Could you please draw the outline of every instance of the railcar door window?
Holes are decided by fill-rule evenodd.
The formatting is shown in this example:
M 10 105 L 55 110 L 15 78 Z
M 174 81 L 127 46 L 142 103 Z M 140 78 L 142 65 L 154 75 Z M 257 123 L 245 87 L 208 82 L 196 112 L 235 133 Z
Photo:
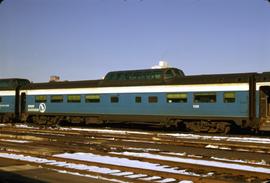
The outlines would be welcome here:
M 35 102 L 38 103 L 46 102 L 47 100 L 47 96 L 35 96 Z
M 61 95 L 55 95 L 51 96 L 51 102 L 54 103 L 59 103 L 63 102 L 63 96 Z
M 85 98 L 85 102 L 88 103 L 99 103 L 100 101 L 100 95 L 86 95 Z
M 216 93 L 214 92 L 211 92 L 207 93 L 195 93 L 194 96 L 194 103 L 215 103 L 216 101 Z
M 187 103 L 187 93 L 170 93 L 172 94 L 167 94 L 167 103 Z
M 0 97 L 0 104 L 2 101 L 2 97 Z
M 236 99 L 235 94 L 235 92 L 224 92 L 224 103 L 234 103 Z

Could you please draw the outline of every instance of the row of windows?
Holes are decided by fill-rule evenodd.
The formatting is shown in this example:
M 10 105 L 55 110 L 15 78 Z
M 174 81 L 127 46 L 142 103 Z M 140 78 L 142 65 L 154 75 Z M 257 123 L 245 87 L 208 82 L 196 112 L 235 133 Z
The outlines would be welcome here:
M 210 92 L 208 93 L 195 93 L 193 96 L 193 102 L 196 103 L 216 103 L 217 99 L 216 93 L 214 92 Z M 187 103 L 188 101 L 188 94 L 186 93 L 169 93 L 171 94 L 167 94 L 166 99 L 167 103 Z M 226 103 L 234 103 L 236 100 L 235 92 L 224 92 L 223 98 L 223 102 Z M 84 99 L 86 103 L 99 103 L 101 98 L 100 95 L 85 95 Z M 68 95 L 67 98 L 67 102 L 70 103 L 80 103 L 81 101 L 81 95 Z M 64 101 L 64 99 L 63 95 L 54 95 L 50 97 L 50 101 L 53 103 L 60 103 Z M 47 102 L 47 96 L 36 96 L 35 98 L 35 102 L 38 103 Z M 148 98 L 148 102 L 151 103 L 157 103 L 158 101 L 158 97 L 156 96 L 149 96 Z M 111 96 L 110 101 L 111 99 L 111 103 L 118 103 L 119 101 L 119 97 L 117 96 Z M 142 101 L 142 97 L 140 96 L 136 96 L 135 99 L 135 103 L 141 103 Z
M 172 68 L 165 71 L 161 70 L 153 70 L 135 71 L 128 71 L 112 72 L 108 73 L 105 77 L 105 80 L 146 80 L 163 79 L 170 79 L 175 77 L 179 77 L 177 78 L 184 76 L 184 72 L 178 69 Z

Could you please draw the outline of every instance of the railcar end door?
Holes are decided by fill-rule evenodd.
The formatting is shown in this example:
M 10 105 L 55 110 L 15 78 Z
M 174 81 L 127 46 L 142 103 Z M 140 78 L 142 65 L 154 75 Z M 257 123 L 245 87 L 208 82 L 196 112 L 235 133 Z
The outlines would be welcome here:
M 260 88 L 260 105 L 259 103 L 260 111 L 260 128 L 261 130 L 265 130 L 269 131 L 270 129 L 270 86 L 263 86 L 261 87 Z

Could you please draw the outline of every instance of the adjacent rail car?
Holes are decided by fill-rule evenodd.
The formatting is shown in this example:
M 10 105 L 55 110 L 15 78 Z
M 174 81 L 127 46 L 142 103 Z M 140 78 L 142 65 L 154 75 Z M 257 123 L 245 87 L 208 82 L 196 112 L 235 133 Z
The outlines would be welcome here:
M 165 69 L 158 69 L 138 70 L 109 72 L 103 80 L 54 82 L 50 83 L 33 83 L 23 86 L 20 92 L 22 99 L 25 97 L 25 106 L 22 111 L 22 120 L 43 124 L 53 124 L 63 121 L 79 123 L 112 123 L 116 122 L 127 123 L 145 123 L 155 125 L 160 125 L 166 127 L 184 127 L 190 130 L 198 132 L 229 132 L 232 126 L 254 130 L 270 131 L 270 73 L 264 73 L 260 74 L 256 73 L 230 74 L 185 76 L 182 70 L 174 68 L 167 68 Z
M 20 87 L 29 83 L 30 83 L 28 80 L 24 79 L 16 78 L 12 78 L 14 79 L 0 79 L 0 122 L 11 122 L 15 120 L 19 120 L 20 109 L 20 98 L 19 93 Z

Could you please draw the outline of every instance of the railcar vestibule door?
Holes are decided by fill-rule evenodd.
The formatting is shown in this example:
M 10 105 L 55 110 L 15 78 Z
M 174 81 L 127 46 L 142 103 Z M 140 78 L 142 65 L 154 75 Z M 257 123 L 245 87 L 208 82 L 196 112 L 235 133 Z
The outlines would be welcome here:
M 260 118 L 261 124 L 263 123 L 267 123 L 267 126 L 270 125 L 270 86 L 263 86 L 261 87 L 260 88 Z

